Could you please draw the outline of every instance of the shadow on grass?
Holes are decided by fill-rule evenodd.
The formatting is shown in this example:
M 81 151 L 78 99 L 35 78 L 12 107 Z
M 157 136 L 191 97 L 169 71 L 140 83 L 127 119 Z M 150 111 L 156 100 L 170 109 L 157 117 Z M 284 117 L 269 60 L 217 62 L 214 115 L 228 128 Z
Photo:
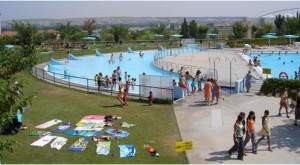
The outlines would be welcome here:
M 108 108 L 121 107 L 120 104 L 116 104 L 114 105 L 102 106 L 104 108 Z

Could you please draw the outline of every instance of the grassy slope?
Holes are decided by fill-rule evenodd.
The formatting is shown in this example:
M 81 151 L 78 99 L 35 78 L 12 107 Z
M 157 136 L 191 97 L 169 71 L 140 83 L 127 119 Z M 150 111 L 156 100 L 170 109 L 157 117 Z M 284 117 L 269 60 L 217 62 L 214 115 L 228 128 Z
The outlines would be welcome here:
M 142 102 L 130 101 L 128 107 L 120 108 L 117 99 L 113 97 L 95 94 L 87 94 L 84 92 L 58 87 L 41 81 L 33 77 L 28 73 L 21 73 L 18 78 L 26 81 L 24 92 L 29 93 L 34 91 L 38 92 L 29 111 L 24 112 L 23 118 L 23 123 L 30 128 L 20 132 L 13 137 L 20 141 L 20 145 L 15 147 L 14 153 L 9 153 L 5 152 L 3 163 L 33 163 L 82 164 L 87 163 L 91 164 L 108 163 L 122 164 L 145 163 L 188 163 L 184 153 L 176 153 L 174 146 L 176 141 L 180 141 L 180 138 L 175 116 L 171 105 L 159 105 L 155 104 L 151 107 Z M 114 114 L 123 118 L 116 121 L 114 128 L 120 128 L 119 123 L 124 121 L 136 124 L 133 128 L 125 129 L 131 134 L 126 138 L 113 141 L 111 147 L 111 153 L 115 154 L 115 157 L 110 159 L 104 156 L 97 156 L 95 152 L 96 150 L 96 142 L 91 141 L 85 151 L 81 152 L 75 152 L 67 151 L 67 148 L 76 141 L 80 137 L 72 137 L 68 136 L 63 133 L 53 133 L 53 135 L 63 136 L 68 138 L 67 144 L 60 150 L 51 149 L 49 144 L 41 148 L 30 146 L 31 143 L 38 139 L 38 137 L 32 137 L 28 136 L 28 132 L 34 129 L 35 126 L 55 118 L 65 121 L 78 122 L 84 116 L 93 114 L 97 115 Z M 136 150 L 136 154 L 134 158 L 119 158 L 118 144 L 131 144 L 135 144 Z M 161 157 L 157 158 L 150 155 L 143 147 L 144 142 L 150 142 L 156 150 L 160 153 Z M 8 136 L 0 136 L 2 139 L 11 138 Z M 57 126 L 53 126 L 46 130 L 51 130 Z

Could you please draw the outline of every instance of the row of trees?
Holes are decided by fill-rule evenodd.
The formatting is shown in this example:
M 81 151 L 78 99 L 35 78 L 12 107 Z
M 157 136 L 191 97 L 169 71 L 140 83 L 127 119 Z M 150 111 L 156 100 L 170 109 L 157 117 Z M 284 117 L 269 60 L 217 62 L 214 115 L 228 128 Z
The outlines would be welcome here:
M 18 82 L 16 79 L 16 74 L 21 71 L 30 69 L 36 62 L 35 53 L 36 49 L 34 44 L 37 32 L 36 28 L 30 24 L 25 24 L 18 22 L 13 22 L 12 27 L 18 34 L 14 37 L 19 41 L 20 48 L 15 49 L 11 50 L 5 48 L 3 40 L 0 40 L 0 132 L 2 132 L 7 125 L 16 117 L 16 112 L 21 109 L 21 107 L 27 106 L 31 104 L 32 95 L 23 96 L 22 89 L 23 87 L 22 82 Z M 0 139 L 0 165 L 2 158 L 2 154 L 4 150 L 13 151 L 13 145 L 17 143 L 17 140 L 11 139 L 6 140 Z
M 206 25 L 200 25 L 198 26 L 196 21 L 194 20 L 193 20 L 188 23 L 187 22 L 185 17 L 184 20 L 182 24 L 181 25 L 180 34 L 183 35 L 183 38 L 192 38 L 201 39 L 206 38 L 206 35 L 208 31 L 209 27 Z M 215 29 L 214 33 L 218 33 L 215 28 L 214 31 Z

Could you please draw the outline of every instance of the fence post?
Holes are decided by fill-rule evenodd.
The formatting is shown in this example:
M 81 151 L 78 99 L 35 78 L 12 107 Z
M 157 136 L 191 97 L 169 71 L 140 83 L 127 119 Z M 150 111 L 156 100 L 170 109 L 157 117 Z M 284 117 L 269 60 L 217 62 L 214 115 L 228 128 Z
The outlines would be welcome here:
M 35 66 L 35 74 L 37 78 L 37 68 Z
M 43 72 L 43 81 L 44 79 L 44 72 L 46 71 L 42 70 Z
M 55 83 L 55 73 L 52 74 L 54 74 L 53 79 L 54 77 L 54 85 Z
M 68 75 L 67 74 L 68 78 L 68 83 L 70 89 L 70 76 Z
M 86 79 L 87 81 L 87 94 L 89 92 L 88 79 Z

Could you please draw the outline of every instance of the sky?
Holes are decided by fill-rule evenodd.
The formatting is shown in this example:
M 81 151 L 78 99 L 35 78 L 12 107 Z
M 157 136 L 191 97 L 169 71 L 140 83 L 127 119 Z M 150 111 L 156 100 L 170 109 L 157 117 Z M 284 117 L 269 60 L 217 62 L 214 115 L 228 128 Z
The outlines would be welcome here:
M 265 14 L 279 10 L 300 7 L 300 1 L 156 1 L 126 1 L 121 1 L 0 1 L 0 14 L 1 12 L 0 20 L 8 20 L 31 19 L 48 18 L 56 19 L 63 18 L 82 18 L 105 17 L 116 17 L 120 16 L 131 17 L 222 17 L 232 17 L 237 16 L 254 17 L 258 17 Z

